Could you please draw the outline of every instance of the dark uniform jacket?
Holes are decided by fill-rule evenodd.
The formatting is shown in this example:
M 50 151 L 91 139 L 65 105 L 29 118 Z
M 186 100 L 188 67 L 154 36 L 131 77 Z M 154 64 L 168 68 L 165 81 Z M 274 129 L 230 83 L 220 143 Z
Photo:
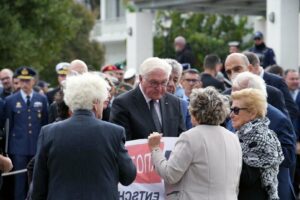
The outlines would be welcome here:
M 8 153 L 10 154 L 28 156 L 32 156 L 36 154 L 37 141 L 40 130 L 42 126 L 47 124 L 48 120 L 48 106 L 46 97 L 40 94 L 33 92 L 30 105 L 28 108 L 21 95 L 20 91 L 6 98 L 5 107 L 5 113 L 6 117 L 9 121 L 9 130 L 8 149 Z
M 42 128 L 38 144 L 38 149 L 34 168 L 32 200 L 108 200 L 119 200 L 118 187 L 119 182 L 124 185 L 128 185 L 132 183 L 136 176 L 136 169 L 124 146 L 125 140 L 125 131 L 122 127 L 96 119 L 93 113 L 87 110 L 79 110 L 74 112 L 72 117 L 63 121 L 50 124 Z
M 271 65 L 276 64 L 275 58 L 275 54 L 273 50 L 273 49 L 266 47 L 265 43 L 263 43 L 263 44 L 255 46 L 249 49 L 249 51 L 254 53 L 259 57 L 260 61 L 261 64 L 263 68 L 265 68 Z
M 49 105 L 51 105 L 53 103 L 55 95 L 59 90 L 60 92 L 60 87 L 58 87 L 54 89 L 46 93 L 46 94 L 48 101 Z

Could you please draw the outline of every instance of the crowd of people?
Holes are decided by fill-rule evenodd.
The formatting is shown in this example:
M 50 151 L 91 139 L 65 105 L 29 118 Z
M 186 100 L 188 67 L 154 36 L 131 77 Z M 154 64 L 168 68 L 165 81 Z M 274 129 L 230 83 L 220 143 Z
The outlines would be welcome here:
M 230 42 L 229 47 L 229 54 L 223 62 L 216 54 L 205 55 L 202 74 L 195 68 L 196 60 L 184 37 L 180 36 L 173 41 L 176 53 L 175 59 L 152 57 L 145 60 L 136 70 L 127 68 L 123 65 L 105 65 L 98 71 L 90 71 L 84 61 L 80 60 L 58 63 L 56 67 L 58 86 L 49 90 L 46 81 L 37 81 L 38 77 L 35 69 L 24 65 L 13 71 L 7 68 L 0 70 L 0 78 L 2 85 L 0 92 L 0 127 L 1 137 L 0 172 L 6 172 L 27 169 L 27 173 L 22 172 L 0 178 L 1 191 L 0 199 L 14 200 L 101 199 L 119 199 L 118 184 L 129 185 L 135 180 L 137 171 L 125 147 L 126 140 L 147 139 L 154 168 L 165 182 L 165 191 L 166 199 L 260 200 L 293 200 L 298 198 L 300 179 L 300 165 L 297 161 L 300 157 L 300 147 L 298 143 L 300 127 L 300 118 L 299 71 L 292 69 L 283 69 L 276 64 L 273 50 L 265 46 L 262 32 L 254 33 L 254 47 L 245 52 L 240 52 L 238 42 Z M 160 147 L 162 137 L 179 137 L 169 158 L 165 158 Z

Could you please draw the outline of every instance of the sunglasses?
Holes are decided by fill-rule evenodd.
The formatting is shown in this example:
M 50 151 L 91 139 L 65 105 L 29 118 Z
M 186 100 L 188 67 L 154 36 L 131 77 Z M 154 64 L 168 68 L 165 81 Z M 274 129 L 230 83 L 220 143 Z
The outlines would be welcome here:
M 239 115 L 240 110 L 247 110 L 247 108 L 246 108 L 232 107 L 234 108 L 230 108 L 231 112 L 232 114 L 232 111 L 235 115 Z

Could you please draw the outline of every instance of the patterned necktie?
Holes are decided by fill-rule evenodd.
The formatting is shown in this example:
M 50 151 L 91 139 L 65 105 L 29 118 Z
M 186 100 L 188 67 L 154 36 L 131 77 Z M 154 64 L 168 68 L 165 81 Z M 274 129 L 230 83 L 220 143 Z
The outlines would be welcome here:
M 155 125 L 156 129 L 157 132 L 162 133 L 162 129 L 161 124 L 159 120 L 159 118 L 154 105 L 155 101 L 156 100 L 151 100 L 150 103 L 150 109 L 151 115 Z
M 27 100 L 26 103 L 28 108 L 30 105 L 30 96 L 28 96 L 30 95 L 26 96 Z

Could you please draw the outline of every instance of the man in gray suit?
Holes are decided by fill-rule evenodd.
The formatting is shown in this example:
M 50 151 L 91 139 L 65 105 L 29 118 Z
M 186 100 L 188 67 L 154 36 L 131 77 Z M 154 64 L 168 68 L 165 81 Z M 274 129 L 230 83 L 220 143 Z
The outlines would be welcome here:
M 48 125 L 42 128 L 39 139 L 33 178 L 33 185 L 32 200 L 53 200 L 64 199 L 97 200 L 101 199 L 110 200 L 119 200 L 118 187 L 119 182 L 124 185 L 128 185 L 132 183 L 136 176 L 136 169 L 124 146 L 125 140 L 125 131 L 122 127 L 106 122 L 99 120 L 102 116 L 103 103 L 107 97 L 108 93 L 105 81 L 97 75 L 87 73 L 80 75 L 68 77 L 66 81 L 66 86 L 64 96 L 64 100 L 73 113 L 72 117 L 66 120 Z
M 181 102 L 178 98 L 166 92 L 167 85 L 172 68 L 165 60 L 155 57 L 146 59 L 140 66 L 140 75 L 139 77 L 140 83 L 138 87 L 117 97 L 113 102 L 112 109 L 111 107 L 110 121 L 124 127 L 126 131 L 127 139 L 128 140 L 147 138 L 150 133 L 155 132 L 163 133 L 163 136 L 172 137 L 176 137 L 184 131 L 185 131 L 185 127 L 181 109 Z

